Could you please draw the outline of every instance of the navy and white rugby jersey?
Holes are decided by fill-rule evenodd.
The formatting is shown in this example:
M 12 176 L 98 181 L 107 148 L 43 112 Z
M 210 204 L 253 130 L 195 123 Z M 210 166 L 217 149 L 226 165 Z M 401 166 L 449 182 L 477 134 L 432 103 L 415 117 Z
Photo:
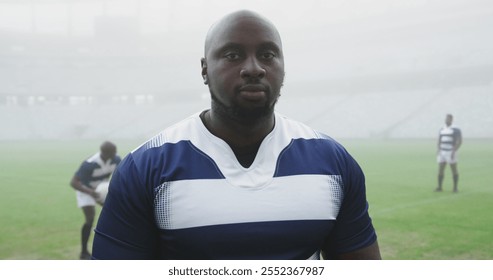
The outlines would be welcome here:
M 96 188 L 101 181 L 108 181 L 111 175 L 114 171 L 122 159 L 117 155 L 112 159 L 107 160 L 106 162 L 101 159 L 100 151 L 83 162 L 77 171 L 76 174 L 81 181 L 84 185 L 92 188 Z
M 461 136 L 461 132 L 459 128 L 454 127 L 450 126 L 446 126 L 439 130 L 439 146 L 440 150 L 445 151 L 451 151 L 459 140 Z
M 275 127 L 264 139 L 251 166 L 247 168 L 241 166 L 228 144 L 210 133 L 202 123 L 198 113 L 191 117 L 165 130 L 128 155 L 118 167 L 112 177 L 107 198 L 96 228 L 93 249 L 93 258 L 98 259 L 303 259 L 318 258 L 321 249 L 331 256 L 369 246 L 377 239 L 368 211 L 363 173 L 355 161 L 340 144 L 300 123 L 276 114 Z

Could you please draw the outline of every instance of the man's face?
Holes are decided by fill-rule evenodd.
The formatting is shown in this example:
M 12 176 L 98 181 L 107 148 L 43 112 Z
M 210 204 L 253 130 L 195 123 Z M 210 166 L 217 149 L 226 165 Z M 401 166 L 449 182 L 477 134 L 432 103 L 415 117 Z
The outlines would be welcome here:
M 253 122 L 271 114 L 279 96 L 284 77 L 284 64 L 281 41 L 277 32 L 272 26 L 257 18 L 251 17 L 240 17 L 230 20 L 225 24 L 217 27 L 206 51 L 206 58 L 202 60 L 202 74 L 206 79 L 211 93 L 213 109 L 222 115 L 244 123 Z
M 452 124 L 453 118 L 451 115 L 447 115 L 446 118 L 445 122 L 447 126 L 450 126 Z
M 108 161 L 106 160 L 113 159 L 116 155 L 116 149 L 108 148 L 106 149 L 102 149 L 100 156 L 103 161 Z

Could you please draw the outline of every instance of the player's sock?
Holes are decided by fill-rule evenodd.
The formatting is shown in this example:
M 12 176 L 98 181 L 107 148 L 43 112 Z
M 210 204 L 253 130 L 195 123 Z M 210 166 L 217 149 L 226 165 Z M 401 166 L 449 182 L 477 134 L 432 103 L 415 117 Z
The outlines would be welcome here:
M 453 175 L 454 191 L 455 192 L 459 191 L 458 190 L 458 185 L 459 175 L 457 174 L 455 175 Z
M 81 230 L 81 248 L 82 246 L 81 254 L 86 254 L 86 253 L 90 255 L 90 254 L 87 247 L 88 246 L 88 242 L 91 232 L 92 225 L 84 224 Z
M 438 175 L 438 186 L 436 190 L 437 191 L 442 191 L 442 185 L 444 177 L 444 175 Z

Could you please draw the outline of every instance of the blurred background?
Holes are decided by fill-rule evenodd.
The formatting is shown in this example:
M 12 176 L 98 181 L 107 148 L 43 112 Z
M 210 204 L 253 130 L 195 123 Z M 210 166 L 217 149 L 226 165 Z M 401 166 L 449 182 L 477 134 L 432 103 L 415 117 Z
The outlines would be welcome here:
M 210 25 L 228 12 L 245 8 L 254 10 L 266 16 L 276 24 L 283 39 L 286 67 L 286 78 L 277 110 L 281 113 L 306 123 L 336 138 L 435 138 L 445 119 L 445 114 L 452 113 L 465 138 L 493 138 L 493 2 L 486 0 L 335 0 L 273 1 L 163 0 L 0 0 L 0 140 L 71 139 L 145 139 L 156 134 L 169 125 L 209 106 L 209 93 L 200 76 L 200 64 L 205 36 Z

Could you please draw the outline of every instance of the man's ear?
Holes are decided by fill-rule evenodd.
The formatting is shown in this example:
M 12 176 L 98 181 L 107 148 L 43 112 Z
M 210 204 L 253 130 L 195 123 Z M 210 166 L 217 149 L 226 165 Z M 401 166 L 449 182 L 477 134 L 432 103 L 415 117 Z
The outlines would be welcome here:
M 202 58 L 201 61 L 201 73 L 203 80 L 204 84 L 208 84 L 207 67 L 206 59 L 204 58 Z

